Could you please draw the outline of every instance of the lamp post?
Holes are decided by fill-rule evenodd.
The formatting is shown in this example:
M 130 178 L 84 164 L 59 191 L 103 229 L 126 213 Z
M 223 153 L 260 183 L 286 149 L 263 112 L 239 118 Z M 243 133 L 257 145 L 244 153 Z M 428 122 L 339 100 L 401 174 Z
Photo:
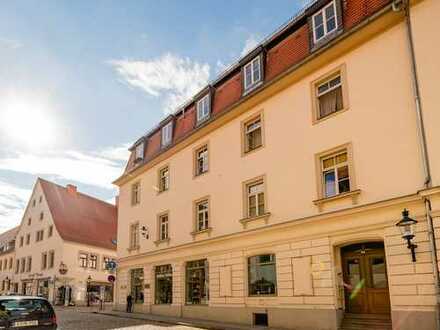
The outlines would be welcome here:
M 90 284 L 92 280 L 91 276 L 89 275 L 87 279 L 87 306 L 90 307 Z
M 415 227 L 417 223 L 417 221 L 409 217 L 409 212 L 406 208 L 402 212 L 402 219 L 395 225 L 399 227 L 399 228 L 401 232 L 402 236 L 403 239 L 407 241 L 407 248 L 411 250 L 412 260 L 414 262 L 416 262 L 416 257 L 415 250 L 417 247 L 417 245 L 413 243 L 412 244 L 412 240 L 415 236 Z

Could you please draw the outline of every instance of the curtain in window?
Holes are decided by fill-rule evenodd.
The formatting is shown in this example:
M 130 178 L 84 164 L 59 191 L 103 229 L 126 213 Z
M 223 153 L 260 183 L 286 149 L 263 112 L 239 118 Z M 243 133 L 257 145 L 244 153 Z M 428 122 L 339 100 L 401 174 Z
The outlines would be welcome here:
M 342 109 L 343 108 L 342 87 L 339 87 L 327 93 L 320 96 L 319 95 L 318 101 L 319 99 L 319 104 L 320 118 L 322 118 Z

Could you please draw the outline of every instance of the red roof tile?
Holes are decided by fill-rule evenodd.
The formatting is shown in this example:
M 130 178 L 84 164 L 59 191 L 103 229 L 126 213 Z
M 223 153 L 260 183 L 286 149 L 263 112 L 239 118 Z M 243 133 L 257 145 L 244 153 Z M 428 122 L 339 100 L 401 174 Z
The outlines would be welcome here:
M 45 196 L 57 231 L 64 240 L 115 250 L 116 246 L 111 242 L 117 237 L 117 208 L 113 205 L 76 191 L 70 191 L 65 187 L 56 184 L 40 178 L 38 178 Z
M 19 230 L 19 226 L 16 227 L 11 229 L 5 232 L 0 234 L 0 247 L 7 245 L 9 243 L 14 240 Z

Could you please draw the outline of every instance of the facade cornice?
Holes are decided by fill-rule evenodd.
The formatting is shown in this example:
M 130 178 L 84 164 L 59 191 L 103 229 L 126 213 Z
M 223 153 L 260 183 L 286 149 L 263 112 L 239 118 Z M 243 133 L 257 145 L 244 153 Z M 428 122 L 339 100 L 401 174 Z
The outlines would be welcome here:
M 186 243 L 149 252 L 140 253 L 117 259 L 121 262 L 129 262 L 134 260 L 138 261 L 139 258 L 161 255 L 168 253 L 181 251 L 190 248 L 192 249 L 239 238 L 241 239 L 247 236 L 275 231 L 284 231 L 292 228 L 298 225 L 314 222 L 350 216 L 368 212 L 373 210 L 412 203 L 418 203 L 422 202 L 422 197 L 417 193 L 400 196 L 376 202 L 361 205 L 357 205 L 347 208 L 299 218 L 287 220 L 283 222 L 271 224 L 259 228 L 245 229 L 242 231 L 206 239 L 201 241 Z M 414 217 L 418 219 L 423 218 L 423 214 L 415 214 Z M 390 222 L 386 221 L 382 225 Z

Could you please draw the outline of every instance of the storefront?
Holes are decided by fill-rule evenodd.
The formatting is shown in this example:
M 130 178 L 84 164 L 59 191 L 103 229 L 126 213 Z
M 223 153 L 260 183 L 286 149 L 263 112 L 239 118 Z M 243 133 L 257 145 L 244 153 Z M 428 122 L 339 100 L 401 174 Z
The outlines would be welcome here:
M 49 282 L 50 282 L 48 278 L 44 279 L 40 279 L 38 280 L 37 291 L 37 295 L 43 297 L 47 299 L 49 299 Z

